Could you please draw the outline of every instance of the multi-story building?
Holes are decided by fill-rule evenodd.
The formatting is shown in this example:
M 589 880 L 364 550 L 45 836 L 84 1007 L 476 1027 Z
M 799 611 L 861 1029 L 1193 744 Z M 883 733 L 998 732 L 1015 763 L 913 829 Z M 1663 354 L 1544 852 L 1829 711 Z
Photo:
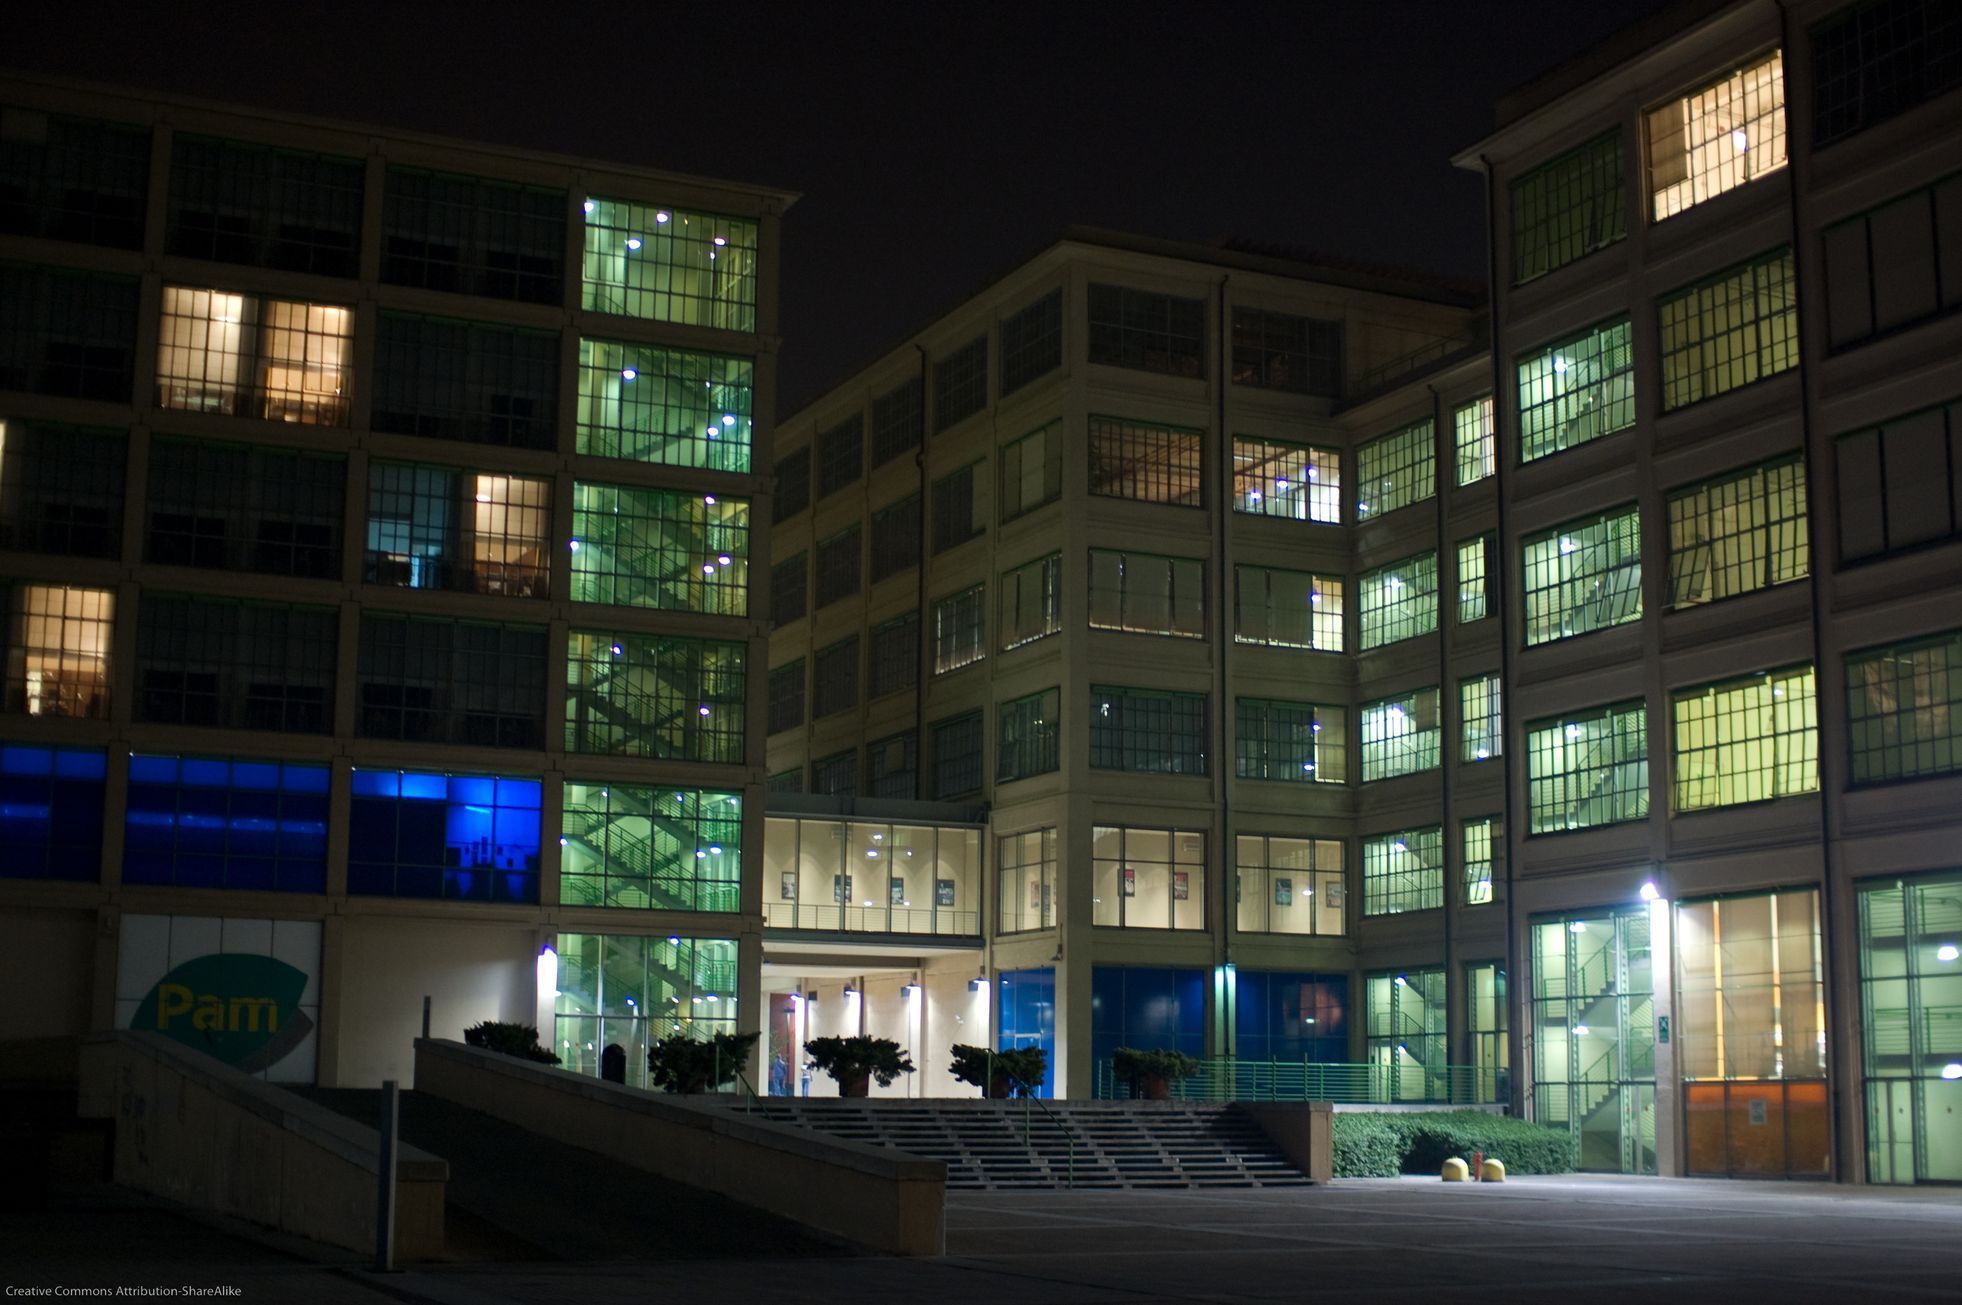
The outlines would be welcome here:
M 447 1036 L 483 1018 L 530 1022 L 574 1066 L 688 1025 L 733 1027 L 759 995 L 762 696 L 765 627 L 747 578 L 759 566 L 774 376 L 778 223 L 790 194 L 632 167 L 44 81 L 0 82 L 0 581 L 6 592 L 4 701 L 0 701 L 0 965 L 17 993 L 0 1024 L 13 1037 L 117 1026 L 158 1027 L 281 1080 L 360 1085 L 409 1076 L 409 1043 L 425 1016 Z

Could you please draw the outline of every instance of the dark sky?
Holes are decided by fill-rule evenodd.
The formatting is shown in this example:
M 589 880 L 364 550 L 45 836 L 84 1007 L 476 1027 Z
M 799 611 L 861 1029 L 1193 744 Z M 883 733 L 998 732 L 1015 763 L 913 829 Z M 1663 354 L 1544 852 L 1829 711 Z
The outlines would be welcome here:
M 1480 182 L 1447 159 L 1488 132 L 1496 96 L 1661 6 L 1659 0 L 1557 5 L 1464 0 L 1300 0 L 1296 3 L 957 5 L 554 3 L 460 5 L 436 0 L 341 3 L 44 3 L 12 7 L 0 65 L 779 186 L 803 193 L 785 221 L 781 415 L 1077 223 L 1201 241 L 1227 235 L 1483 278 Z

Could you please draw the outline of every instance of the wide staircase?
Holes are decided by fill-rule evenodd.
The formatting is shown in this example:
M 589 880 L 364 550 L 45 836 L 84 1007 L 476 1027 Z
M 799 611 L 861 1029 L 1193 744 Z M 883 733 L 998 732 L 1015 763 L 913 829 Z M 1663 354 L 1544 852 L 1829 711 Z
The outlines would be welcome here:
M 1119 1189 L 1307 1186 L 1311 1181 L 1281 1155 L 1256 1123 L 1228 1103 L 1093 1101 L 986 1101 L 978 1099 L 780 1098 L 757 1098 L 746 1107 L 763 1118 L 945 1162 L 949 1190 L 1093 1188 Z

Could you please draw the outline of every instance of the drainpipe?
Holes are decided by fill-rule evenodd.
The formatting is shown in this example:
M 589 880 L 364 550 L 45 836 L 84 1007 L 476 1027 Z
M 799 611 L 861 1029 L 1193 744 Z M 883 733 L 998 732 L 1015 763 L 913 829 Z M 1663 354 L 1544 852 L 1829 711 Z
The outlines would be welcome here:
M 1230 794 L 1234 771 L 1229 720 L 1232 711 L 1227 662 L 1232 640 L 1227 631 L 1229 569 L 1227 553 L 1232 477 L 1232 438 L 1227 426 L 1227 389 L 1230 359 L 1227 290 L 1230 274 L 1223 274 L 1217 288 L 1218 322 L 1215 383 L 1220 470 L 1215 493 L 1213 568 L 1218 705 L 1215 715 L 1217 809 L 1219 814 L 1219 872 L 1210 893 L 1219 908 L 1218 957 L 1215 970 L 1221 977 L 1216 1010 L 1220 1026 L 1215 1030 L 1214 1053 L 1226 1056 L 1237 1052 L 1236 1021 L 1237 993 L 1224 981 L 1232 956 L 1230 938 L 1237 921 L 1229 914 L 1228 905 L 1235 897 L 1225 889 L 1230 875 L 1237 871 Z
M 921 436 L 915 454 L 919 501 L 916 578 L 916 605 L 917 617 L 915 709 L 915 796 L 925 797 L 927 742 L 925 735 L 925 707 L 926 687 L 931 676 L 926 577 L 927 567 L 929 490 L 926 454 L 928 431 L 928 357 L 923 345 L 915 343 L 919 356 L 919 413 Z
M 1456 625 L 1458 576 L 1455 549 L 1448 533 L 1444 479 L 1455 489 L 1455 457 L 1435 459 L 1435 452 L 1442 444 L 1445 427 L 1442 399 L 1435 385 L 1427 382 L 1433 421 L 1434 465 L 1445 468 L 1433 490 L 1434 509 L 1440 560 L 1448 554 L 1453 557 L 1451 602 L 1439 601 L 1439 660 L 1440 796 L 1444 830 L 1442 853 L 1445 867 L 1452 863 L 1453 834 L 1459 826 L 1452 816 L 1452 777 L 1458 760 L 1447 747 L 1451 736 L 1441 728 L 1455 679 L 1449 672 Z M 1453 945 L 1455 913 L 1463 903 L 1446 876 L 1442 898 L 1442 936 L 1447 995 L 1458 989 L 1459 964 Z M 1461 1044 L 1457 1054 L 1462 1058 L 1467 1045 L 1463 1041 L 1469 1008 L 1464 1002 L 1452 1002 L 1447 1011 L 1447 1063 L 1469 1064 L 1468 1058 L 1452 1059 L 1450 1029 L 1456 1024 Z M 1461 893 L 1464 880 L 1462 861 L 1462 834 L 1455 841 L 1458 848 L 1460 871 L 1457 878 Z M 1459 738 L 1463 736 L 1464 721 L 1460 718 Z

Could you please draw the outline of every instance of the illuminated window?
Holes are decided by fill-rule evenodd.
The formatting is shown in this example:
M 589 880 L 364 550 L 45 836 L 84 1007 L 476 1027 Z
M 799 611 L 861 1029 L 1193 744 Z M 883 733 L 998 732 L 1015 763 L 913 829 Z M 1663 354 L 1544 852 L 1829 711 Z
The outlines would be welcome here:
M 548 569 L 545 555 L 551 486 L 549 480 L 467 472 L 425 465 L 373 462 L 369 466 L 369 510 L 364 578 L 369 582 L 421 589 L 446 589 L 518 597 L 545 597 Z
M 920 664 L 920 616 L 915 612 L 909 612 L 873 627 L 871 633 L 869 695 L 875 697 L 915 687 L 918 683 Z
M 40 394 L 128 403 L 132 394 L 139 292 L 138 279 L 0 262 L 0 389 Z
M 1720 274 L 1658 303 L 1663 409 L 1668 412 L 1788 370 L 1798 362 L 1796 286 L 1791 248 L 1787 248 Z
M 1486 1104 L 1504 1103 L 1510 1099 L 1507 980 L 1505 967 L 1497 962 L 1466 965 L 1467 1024 L 1473 1069 L 1472 1100 Z
M 1768 800 L 1818 790 L 1816 701 L 1813 668 L 1804 666 L 1673 693 L 1673 806 L 1678 813 Z
M 936 800 L 948 800 L 980 793 L 982 784 L 983 717 L 981 711 L 972 711 L 953 718 L 935 722 L 930 727 L 932 754 L 932 797 Z
M 562 303 L 567 195 L 562 191 L 482 178 L 389 165 L 384 183 L 381 280 L 388 283 L 558 306 Z
M 746 499 L 580 481 L 574 483 L 571 558 L 571 596 L 573 601 L 743 617 L 748 611 L 750 506 Z M 797 597 L 802 598 L 802 555 L 794 559 Z
M 347 423 L 346 380 L 351 364 L 353 312 L 350 308 L 180 286 L 165 286 L 156 374 L 158 407 L 327 426 L 343 426 Z
M 817 456 L 816 471 L 816 494 L 820 500 L 857 482 L 863 474 L 864 426 L 862 413 L 854 413 L 850 417 L 819 433 L 815 442 Z
M 999 392 L 1004 398 L 1062 364 L 1062 290 L 1058 288 L 1026 307 L 1003 318 L 999 326 L 1001 347 Z
M 1205 301 L 1092 282 L 1088 291 L 1088 361 L 1175 376 L 1204 378 Z
M 1633 362 L 1629 320 L 1622 318 L 1517 360 L 1520 461 L 1532 461 L 1628 428 L 1635 420 Z
M 875 469 L 921 445 L 924 416 L 921 401 L 921 381 L 916 375 L 873 400 L 871 438 L 872 447 L 871 462 Z
M 819 609 L 857 594 L 861 588 L 863 537 L 862 529 L 855 524 L 847 529 L 818 542 L 815 551 L 815 607 Z
M 1062 566 L 1060 553 L 1054 553 L 1003 573 L 1000 579 L 1000 616 L 1001 646 L 1004 652 L 1060 632 L 1062 596 L 1061 588 Z
M 1361 575 L 1358 580 L 1362 647 L 1364 651 L 1433 632 L 1437 629 L 1436 553 L 1427 553 L 1405 558 Z
M 1060 418 L 1002 448 L 1000 463 L 1000 520 L 1005 523 L 1060 498 L 1064 426 Z
M 1503 856 L 1505 851 L 1503 819 L 1497 815 L 1462 821 L 1462 848 L 1464 904 L 1469 905 L 1491 904 L 1494 899 L 1494 867 L 1496 859 Z
M 1446 1068 L 1448 1015 L 1446 974 L 1440 967 L 1368 975 L 1366 982 L 1366 1025 L 1368 1057 L 1373 1070 L 1382 1080 L 1382 1094 L 1392 1103 L 1449 1100 L 1452 1079 Z
M 124 468 L 128 455 L 128 440 L 122 431 L 0 419 L 0 549 L 116 559 L 121 554 Z
M 1816 888 L 1678 903 L 1673 942 L 1680 969 L 1676 993 L 1678 1065 L 1684 1080 L 1758 1080 L 1778 1095 L 1772 1080 L 1826 1078 L 1826 996 L 1822 973 L 1820 900 Z M 1888 1011 L 1885 990 L 1906 996 L 1901 980 L 1908 965 L 1887 972 L 1894 982 L 1868 989 L 1863 1010 L 1869 1032 L 1894 1027 L 1903 1036 L 1894 1046 L 1905 1052 L 1910 1045 L 1904 1012 Z M 1723 1153 L 1723 1121 L 1698 1108 L 1708 1099 L 1693 1088 L 1689 1095 L 1687 1154 L 1692 1157 Z M 1826 1136 L 1813 1133 L 1810 1149 L 1796 1139 L 1800 1120 L 1774 1106 L 1793 1131 L 1792 1166 L 1824 1174 L 1828 1168 Z M 1929 1035 L 1946 1023 L 1946 1014 L 1920 1007 Z M 1814 1121 L 1824 1125 L 1826 1096 L 1817 1093 Z M 1875 975 L 1868 966 L 1880 957 L 1862 956 L 1863 975 Z M 1904 963 L 1916 953 L 1905 947 L 1894 955 Z M 1862 894 L 1869 911 L 1878 899 Z M 1691 1161 L 1686 1169 L 1714 1168 Z M 1811 1150 L 1810 1164 L 1799 1158 Z
M 0 861 L 0 878 L 95 882 L 100 879 L 107 761 L 101 749 L 57 748 L 0 743 L 0 843 L 8 852 Z
M 1094 925 L 1128 928 L 1197 930 L 1205 928 L 1207 836 L 1199 831 L 1098 826 L 1093 828 L 1093 921 Z
M 996 781 L 1007 782 L 1056 771 L 1059 767 L 1060 739 L 1060 691 L 1054 687 L 1000 704 L 998 722 Z
M 997 841 L 998 893 L 997 934 L 1008 934 L 1055 927 L 1057 863 L 1057 830 L 1053 826 L 1000 837 Z
M 1338 320 L 1319 320 L 1275 311 L 1236 307 L 1232 314 L 1233 368 L 1232 379 L 1235 384 L 1332 397 L 1341 394 L 1342 370 L 1342 323 Z
M 1461 701 L 1462 742 L 1460 760 L 1467 763 L 1477 762 L 1501 755 L 1503 747 L 1503 723 L 1501 705 L 1502 688 L 1499 675 L 1495 673 L 1460 681 Z
M 1440 765 L 1442 731 L 1437 687 L 1426 687 L 1363 704 L 1360 709 L 1362 780 L 1367 782 L 1437 769 Z
M 1808 506 L 1803 460 L 1795 457 L 1761 465 L 1672 494 L 1668 501 L 1670 532 L 1669 604 L 1678 608 L 1710 602 L 1804 578 L 1809 573 Z
M 1481 620 L 1492 614 L 1493 607 L 1490 593 L 1493 569 L 1491 562 L 1496 543 L 1495 536 L 1487 534 L 1459 542 L 1456 548 L 1457 620 L 1460 625 Z
M 1823 239 L 1828 341 L 1835 352 L 1962 307 L 1962 278 L 1957 272 L 1962 252 L 1962 174 L 1951 174 L 1930 187 L 1899 196 L 1876 208 L 1826 228 Z
M 932 609 L 933 637 L 933 674 L 941 674 L 962 668 L 982 660 L 986 654 L 985 627 L 985 585 L 976 585 L 935 602 Z
M 1962 771 L 1962 633 L 1950 632 L 1930 638 L 1848 654 L 1845 660 L 1852 781 L 1858 785 Z
M 1202 434 L 1195 430 L 1153 425 L 1094 415 L 1089 421 L 1090 445 L 1089 493 L 1155 503 L 1200 507 Z
M 818 650 L 813 657 L 813 720 L 856 708 L 859 698 L 860 641 L 857 634 Z
M 1626 205 L 1623 190 L 1623 153 L 1621 132 L 1615 128 L 1515 179 L 1510 186 L 1512 271 L 1514 284 L 1526 283 L 1623 239 L 1626 233 Z
M 987 404 L 988 338 L 985 333 L 933 363 L 934 433 L 939 434 L 985 408 Z
M 1488 395 L 1455 409 L 1453 417 L 1458 486 L 1465 486 L 1494 475 L 1496 470 L 1495 410 L 1493 397 Z
M 756 330 L 759 225 L 753 220 L 590 196 L 584 203 L 583 307 L 588 311 L 611 313 L 649 320 L 748 332 Z
M 1341 524 L 1340 452 L 1244 436 L 1233 437 L 1234 477 L 1233 511 L 1292 520 Z
M 385 614 L 372 609 L 362 612 L 358 672 L 360 704 L 356 733 L 364 737 L 534 749 L 544 746 L 546 628 Z
M 1811 29 L 1814 94 L 1813 146 L 1818 149 L 1890 119 L 1962 85 L 1962 66 L 1955 57 L 1962 44 L 1962 13 L 1944 0 L 1870 0 L 1841 7 Z
M 193 888 L 319 893 L 325 891 L 329 810 L 329 768 L 323 765 L 134 754 L 130 757 L 122 882 Z
M 1638 620 L 1642 614 L 1640 525 L 1638 507 L 1632 505 L 1615 515 L 1571 522 L 1550 532 L 1527 537 L 1522 544 L 1522 568 L 1525 603 L 1525 643 L 1530 646 L 1600 630 Z
M 745 644 L 639 633 L 572 630 L 568 636 L 565 740 L 567 751 L 656 759 L 738 764 L 744 761 L 744 731 L 747 691 Z
M 1241 698 L 1236 700 L 1236 775 L 1243 779 L 1297 783 L 1346 783 L 1346 709 L 1302 702 Z
M 1362 842 L 1362 866 L 1365 916 L 1378 916 L 1441 908 L 1444 904 L 1444 856 L 1442 827 L 1403 830 L 1364 838 Z
M 352 895 L 521 903 L 537 902 L 541 824 L 541 783 L 536 779 L 357 769 L 353 772 L 348 847 L 348 892 Z
M 1337 936 L 1345 934 L 1346 891 L 1343 842 L 1333 839 L 1243 835 L 1235 838 L 1237 882 L 1237 928 L 1239 932 Z
M 110 705 L 109 664 L 115 604 L 114 591 L 31 584 L 13 585 L 7 648 L 7 711 L 29 715 L 107 719 Z
M 1206 695 L 1093 684 L 1090 696 L 1090 764 L 1093 769 L 1202 776 L 1208 773 L 1205 726 L 1207 711 Z
M 750 470 L 754 363 L 748 358 L 683 351 L 650 344 L 581 339 L 575 450 L 579 453 L 656 464 L 741 472 Z
M 1195 638 L 1203 637 L 1205 615 L 1203 569 L 1201 561 L 1093 548 L 1090 552 L 1089 625 L 1094 629 Z
M 142 247 L 152 135 L 147 127 L 54 114 L 6 106 L 0 148 L 0 232 L 129 249 Z
M 739 793 L 688 788 L 666 788 L 572 780 L 565 783 L 561 835 L 561 901 L 568 906 L 731 912 L 739 909 L 742 838 L 742 801 Z
M 618 1044 L 625 1052 L 627 1086 L 648 1088 L 648 1049 L 655 1041 L 678 1035 L 707 1041 L 714 1034 L 735 1033 L 738 984 L 738 943 L 733 939 L 672 936 L 661 930 L 649 935 L 560 933 L 553 937 L 559 957 L 553 1031 L 545 1037 L 566 1071 L 598 1079 L 605 1048 Z
M 1767 59 L 1737 71 L 1645 115 L 1653 219 L 1659 221 L 1786 166 L 1787 153 L 1781 52 L 1773 52 Z
M 1319 576 L 1306 572 L 1235 564 L 1235 642 L 1341 653 L 1344 646 L 1343 615 L 1343 581 L 1338 577 Z
M 1594 827 L 1647 818 L 1649 794 L 1645 707 L 1636 701 L 1563 717 L 1532 722 L 1526 728 L 1529 814 L 1529 833 L 1535 835 Z
M 1429 418 L 1361 445 L 1357 451 L 1357 520 L 1373 518 L 1434 497 L 1436 492 L 1434 427 Z
M 936 556 L 977 536 L 985 530 L 985 515 L 978 500 L 981 477 L 977 474 L 983 463 L 978 461 L 953 471 L 931 484 L 931 552 Z
M 801 658 L 769 671 L 767 682 L 767 732 L 772 735 L 802 726 L 805 720 L 806 702 L 806 662 Z
M 172 255 L 348 278 L 357 276 L 365 166 L 362 160 L 216 139 L 179 132 L 172 137 L 165 251 Z
M 333 731 L 339 615 L 335 609 L 162 594 L 146 590 L 140 601 L 136 648 L 138 694 L 133 715 L 137 721 L 324 734 Z

